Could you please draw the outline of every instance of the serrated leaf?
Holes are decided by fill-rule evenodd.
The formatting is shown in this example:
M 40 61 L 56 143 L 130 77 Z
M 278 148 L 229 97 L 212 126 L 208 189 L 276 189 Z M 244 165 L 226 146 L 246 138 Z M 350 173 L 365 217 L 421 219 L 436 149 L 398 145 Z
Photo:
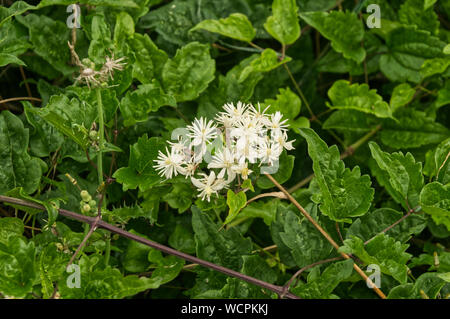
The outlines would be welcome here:
M 121 113 L 124 118 L 124 126 L 130 126 L 135 124 L 138 122 L 143 122 L 148 120 L 148 113 L 155 112 L 161 107 L 166 105 L 174 107 L 177 105 L 174 97 L 170 94 L 166 94 L 157 82 L 154 82 L 140 85 L 135 91 L 128 91 L 121 101 L 120 106 Z
M 178 50 L 174 58 L 167 60 L 164 66 L 162 76 L 164 89 L 168 93 L 174 96 L 178 102 L 188 101 L 197 98 L 207 87 L 210 82 L 214 79 L 215 65 L 215 61 L 210 56 L 208 46 L 197 42 L 192 42 Z
M 345 58 L 351 59 L 359 63 L 363 61 L 366 55 L 365 49 L 361 47 L 361 42 L 364 37 L 364 28 L 362 23 L 358 18 L 355 13 L 349 11 L 345 12 L 340 11 L 322 12 L 304 12 L 300 13 L 300 17 L 306 21 L 310 25 L 319 31 L 323 36 L 331 41 L 331 46 L 338 52 L 343 54 Z
M 320 204 L 320 210 L 331 219 L 335 221 L 351 222 L 350 217 L 362 216 L 367 212 L 370 206 L 375 192 L 371 186 L 370 176 L 366 175 L 361 176 L 358 165 L 351 170 L 345 167 L 344 162 L 340 160 L 340 155 L 337 146 L 328 147 L 324 141 L 311 129 L 301 129 L 300 133 L 306 140 L 308 144 L 308 153 L 313 161 L 313 168 L 320 190 L 320 194 L 316 194 L 314 200 Z
M 445 225 L 450 232 L 450 184 L 444 185 L 438 182 L 433 182 L 424 186 L 420 194 L 420 203 L 423 211 L 431 215 L 436 224 L 441 225 Z
M 25 129 L 21 120 L 9 111 L 4 111 L 0 113 L 0 194 L 17 187 L 23 187 L 26 193 L 33 193 L 39 186 L 43 169 L 42 170 L 41 162 L 38 158 L 32 157 L 28 154 L 29 130 Z
M 146 134 L 145 136 L 140 137 L 136 143 L 130 146 L 130 154 L 128 166 L 119 168 L 113 175 L 118 183 L 122 184 L 124 191 L 131 189 L 136 189 L 138 186 L 141 191 L 147 190 L 151 187 L 158 184 L 161 180 L 157 173 L 153 167 L 154 161 L 158 156 L 158 152 L 163 150 L 166 145 L 161 138 L 155 137 L 148 138 Z
M 343 246 L 339 248 L 339 251 L 349 254 L 354 254 L 366 264 L 375 264 L 379 266 L 382 273 L 392 276 L 400 283 L 405 284 L 407 279 L 407 268 L 406 263 L 412 255 L 404 251 L 410 246 L 399 242 L 383 233 L 378 235 L 365 245 L 361 239 L 355 236 L 350 239 L 346 239 Z
M 292 289 L 292 292 L 302 298 L 307 299 L 329 298 L 334 289 L 338 286 L 340 282 L 345 280 L 350 277 L 353 271 L 353 263 L 354 263 L 352 259 L 348 259 L 348 260 L 336 262 L 328 266 L 321 274 L 321 275 L 312 280 L 308 280 L 307 284 L 303 284 L 299 286 Z
M 381 118 L 392 117 L 391 111 L 388 104 L 384 102 L 381 96 L 377 94 L 375 89 L 370 90 L 368 84 L 360 84 L 356 83 L 352 84 L 345 80 L 337 80 L 328 91 L 328 95 L 332 103 L 331 105 L 327 102 L 327 106 L 331 108 L 342 109 L 354 109 L 362 112 L 369 113 Z
M 331 245 L 306 218 L 299 218 L 293 211 L 289 210 L 285 213 L 283 231 L 280 232 L 279 235 L 284 245 L 289 248 L 292 257 L 298 267 L 301 268 L 328 257 L 332 251 L 333 247 Z
M 26 66 L 25 62 L 24 62 L 18 58 L 14 55 L 6 53 L 0 53 L 0 67 L 10 64 L 15 64 L 19 65 Z
M 19 237 L 23 235 L 24 229 L 24 225 L 21 219 L 16 218 L 12 217 L 2 217 L 0 220 L 0 243 L 7 244 L 10 237 Z
M 430 117 L 429 117 L 423 112 L 410 108 L 399 108 L 395 115 L 396 120 L 390 119 L 386 119 L 383 124 L 383 128 L 379 133 L 382 143 L 387 146 L 397 149 L 417 148 L 426 145 L 433 144 L 437 144 L 450 136 L 450 130 Z
M 400 7 L 398 14 L 399 20 L 402 23 L 406 25 L 416 25 L 420 29 L 429 31 L 432 34 L 437 35 L 439 28 L 439 21 L 437 15 L 432 8 L 428 8 L 432 5 L 421 0 L 406 0 Z
M 431 36 L 429 32 L 422 30 L 417 30 L 413 27 L 405 27 L 394 28 L 388 35 L 386 44 L 390 52 L 381 56 L 380 61 L 380 69 L 389 80 L 396 82 L 404 82 L 409 81 L 418 84 L 421 80 L 420 68 L 426 59 L 430 59 L 442 56 L 442 51 L 445 44 L 436 37 Z
M 232 269 L 238 270 L 242 267 L 243 261 L 242 256 L 250 254 L 252 247 L 251 240 L 245 238 L 234 228 L 219 232 L 220 225 L 213 222 L 207 214 L 201 211 L 195 206 L 191 207 L 192 213 L 192 225 L 195 235 L 197 257 L 201 258 Z
M 405 216 L 402 213 L 390 208 L 380 208 L 370 212 L 354 221 L 347 231 L 346 238 L 351 238 L 352 236 L 356 236 L 366 241 L 375 236 Z M 413 214 L 405 219 L 394 227 L 385 232 L 386 234 L 403 243 L 409 240 L 412 235 L 418 235 L 424 230 L 427 225 L 428 219 L 420 215 Z
M 264 27 L 269 34 L 277 40 L 283 45 L 289 45 L 295 42 L 299 38 L 300 34 L 300 26 L 298 16 L 298 8 L 295 0 L 274 0 L 272 4 L 272 15 L 268 17 L 264 25 Z
M 248 19 L 246 15 L 239 13 L 234 13 L 227 17 L 223 19 L 215 20 L 210 19 L 202 21 L 189 31 L 200 30 L 205 30 L 211 32 L 220 34 L 227 37 L 246 42 L 252 41 L 256 34 L 256 32 L 251 23 Z
M 369 145 L 372 155 L 376 162 L 376 166 L 372 166 L 373 172 L 377 179 L 380 185 L 385 187 L 388 192 L 396 202 L 408 209 L 407 202 L 411 208 L 416 207 L 419 203 L 419 193 L 423 186 L 424 182 L 421 163 L 417 163 L 411 153 L 404 154 L 400 152 L 390 154 L 382 151 L 378 145 L 374 142 L 369 142 Z

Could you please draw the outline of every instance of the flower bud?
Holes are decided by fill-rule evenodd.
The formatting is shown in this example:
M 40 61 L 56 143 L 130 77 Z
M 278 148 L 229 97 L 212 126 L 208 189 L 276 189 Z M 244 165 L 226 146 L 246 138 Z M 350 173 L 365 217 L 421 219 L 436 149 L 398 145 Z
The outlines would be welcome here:
M 88 202 L 93 198 L 91 196 L 86 190 L 82 190 L 80 193 L 80 195 L 83 201 Z
M 93 140 L 96 140 L 98 136 L 98 132 L 95 130 L 91 130 L 89 133 L 89 138 Z
M 81 209 L 82 213 L 89 213 L 91 209 L 91 206 L 88 204 L 84 204 Z

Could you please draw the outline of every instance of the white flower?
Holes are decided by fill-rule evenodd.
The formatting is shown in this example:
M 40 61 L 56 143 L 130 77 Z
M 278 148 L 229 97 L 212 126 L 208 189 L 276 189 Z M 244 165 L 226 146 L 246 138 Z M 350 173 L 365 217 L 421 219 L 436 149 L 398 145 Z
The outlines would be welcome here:
M 248 168 L 248 162 L 245 161 L 245 157 L 241 157 L 241 158 L 238 163 L 238 164 L 233 165 L 232 169 L 235 173 L 240 174 L 243 179 L 246 180 L 248 177 L 253 171 Z
M 234 179 L 235 173 L 233 172 L 232 167 L 234 163 L 234 155 L 230 149 L 228 148 L 223 148 L 223 149 L 216 152 L 212 159 L 212 162 L 207 165 L 209 169 L 213 168 L 217 169 L 221 169 L 219 176 L 224 176 L 225 170 L 229 179 Z
M 283 149 L 280 145 L 281 144 L 271 142 L 267 142 L 261 144 L 258 150 L 259 156 L 261 160 L 260 166 L 263 163 L 269 163 L 269 165 L 271 165 L 278 160 L 278 159 L 281 154 Z
M 265 108 L 265 109 L 261 111 L 261 106 L 259 102 L 258 105 L 258 109 L 257 109 L 252 105 L 249 106 L 249 114 L 263 125 L 266 126 L 270 126 L 271 122 L 269 117 L 265 112 L 269 109 L 270 105 Z
M 163 175 L 167 179 L 171 179 L 173 175 L 177 176 L 179 174 L 177 173 L 184 174 L 184 170 L 181 165 L 183 162 L 183 156 L 179 154 L 173 149 L 169 152 L 166 146 L 166 150 L 167 156 L 160 151 L 159 151 L 157 160 L 153 160 L 158 164 L 154 166 L 155 170 L 159 171 L 158 174 L 162 177 Z
M 222 178 L 216 179 L 216 175 L 215 175 L 214 171 L 211 171 L 209 176 L 203 173 L 202 175 L 205 176 L 201 179 L 197 179 L 191 176 L 191 181 L 195 187 L 196 187 L 200 193 L 197 197 L 201 197 L 203 201 L 206 197 L 209 203 L 211 194 L 216 194 L 218 197 L 218 191 L 222 189 L 228 185 Z
M 233 103 L 228 103 L 223 106 L 225 112 L 222 112 L 219 114 L 226 115 L 233 121 L 239 121 L 247 112 L 247 107 L 249 106 L 239 101 L 235 107 Z
M 279 131 L 273 131 L 272 137 L 275 142 L 276 143 L 287 150 L 291 150 L 294 149 L 293 145 L 292 145 L 295 140 L 287 141 L 288 137 L 287 133 L 285 131 L 283 132 Z
M 271 117 L 269 126 L 271 129 L 278 130 L 276 129 L 286 130 L 288 126 L 289 125 L 285 124 L 288 120 L 286 119 L 282 121 L 281 120 L 283 116 L 279 111 L 278 111 L 271 115 Z

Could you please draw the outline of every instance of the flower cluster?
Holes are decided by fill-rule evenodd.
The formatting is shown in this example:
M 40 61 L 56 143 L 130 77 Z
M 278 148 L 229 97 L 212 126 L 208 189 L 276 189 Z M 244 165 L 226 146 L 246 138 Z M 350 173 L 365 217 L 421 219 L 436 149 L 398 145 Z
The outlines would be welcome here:
M 224 111 L 219 113 L 214 120 L 208 121 L 204 118 L 197 119 L 177 136 L 177 142 L 169 142 L 170 148 L 166 147 L 166 154 L 160 151 L 154 167 L 162 177 L 169 179 L 180 174 L 190 178 L 193 185 L 198 189 L 200 198 L 209 200 L 212 194 L 218 195 L 219 191 L 228 187 L 237 177 L 238 181 L 247 179 L 254 169 L 263 165 L 277 168 L 279 157 L 284 149 L 289 150 L 293 149 L 292 141 L 288 141 L 288 125 L 280 112 L 276 112 L 272 114 L 267 113 L 268 107 L 261 111 L 261 105 L 255 106 L 239 102 L 235 105 L 230 103 L 224 105 Z M 207 175 L 202 169 L 202 162 L 207 162 L 206 168 L 210 171 Z

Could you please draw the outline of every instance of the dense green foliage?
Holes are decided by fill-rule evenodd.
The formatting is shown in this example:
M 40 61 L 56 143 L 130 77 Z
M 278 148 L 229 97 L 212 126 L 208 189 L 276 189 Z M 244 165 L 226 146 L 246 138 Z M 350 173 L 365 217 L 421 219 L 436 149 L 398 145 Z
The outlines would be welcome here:
M 381 290 L 390 298 L 448 298 L 450 294 L 450 45 L 450 1 L 390 0 L 355 1 L 313 0 L 76 0 L 2 1 L 0 8 L 0 194 L 42 204 L 45 211 L 0 202 L 0 298 L 276 298 L 276 293 L 206 268 L 186 266 L 186 261 L 98 228 L 73 262 L 80 267 L 80 288 L 69 287 L 74 275 L 65 268 L 90 227 L 57 214 L 59 208 L 94 217 L 101 206 L 103 220 L 133 233 L 244 274 L 283 287 L 298 269 L 329 258 L 333 261 L 305 269 L 289 290 L 302 298 L 379 298 L 352 268 L 354 262 L 370 276 L 367 266 L 375 264 L 380 268 Z M 289 138 L 296 149 L 282 152 L 279 170 L 272 175 L 340 245 L 339 251 L 357 257 L 353 260 L 338 260 L 339 253 L 290 202 L 281 195 L 253 197 L 280 190 L 256 168 L 247 181 L 203 202 L 192 183 L 181 175 L 169 180 L 162 179 L 153 166 L 159 150 L 164 150 L 173 130 L 191 123 L 196 116 L 213 119 L 225 103 L 239 101 L 270 106 L 269 113 L 280 111 L 289 122 Z M 93 72 L 100 72 L 106 57 L 123 58 L 109 81 L 102 86 L 80 75 L 80 67 L 67 43 L 73 44 L 81 62 Z M 65 23 L 72 20 L 66 6 L 80 3 L 80 28 L 70 29 Z M 366 22 L 373 19 L 366 6 L 378 3 L 381 15 L 380 28 L 370 28 Z

